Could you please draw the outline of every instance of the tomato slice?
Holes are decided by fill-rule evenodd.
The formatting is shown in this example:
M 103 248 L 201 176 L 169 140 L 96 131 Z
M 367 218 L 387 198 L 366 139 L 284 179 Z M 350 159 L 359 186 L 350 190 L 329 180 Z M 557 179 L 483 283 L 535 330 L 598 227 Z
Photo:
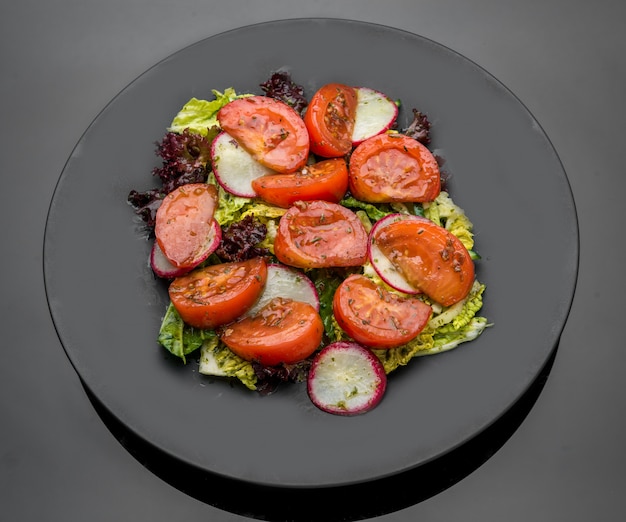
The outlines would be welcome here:
M 206 329 L 212 329 L 235 320 L 251 307 L 256 301 L 264 288 L 267 277 L 267 265 L 264 258 L 256 257 L 245 261 L 219 264 L 197 269 L 173 280 L 169 287 L 169 296 L 172 303 L 185 323 L 197 328 Z
M 252 186 L 257 195 L 267 202 L 283 208 L 287 208 L 297 201 L 323 200 L 338 203 L 346 193 L 348 186 L 348 171 L 345 159 L 341 158 L 336 158 L 321 161 L 312 165 L 306 166 L 296 173 L 268 175 L 257 178 L 252 181 Z
M 434 200 L 441 191 L 440 171 L 436 160 L 428 148 L 413 138 L 400 134 L 381 134 L 365 140 L 356 148 L 350 158 L 349 181 L 350 190 L 357 199 L 374 203 L 393 202 L 426 202 Z
M 274 366 L 280 363 L 292 364 L 308 357 L 319 347 L 322 340 L 323 330 L 322 320 L 314 307 L 307 303 L 276 297 L 263 307 L 256 314 L 237 321 L 224 327 L 221 332 L 221 340 L 236 354 L 248 361 L 256 361 L 266 366 Z
M 333 309 L 335 317 L 340 327 L 354 340 L 368 347 L 384 349 L 392 348 L 405 344 L 417 336 L 427 324 L 432 312 L 432 307 L 415 297 L 403 296 L 389 291 L 379 286 L 370 279 L 360 274 L 353 274 L 343 281 L 334 294 Z
M 304 116 L 304 120 L 310 136 L 310 147 L 312 152 L 317 155 L 328 158 L 344 156 L 352 150 L 352 135 L 354 126 L 357 103 L 357 91 L 350 86 L 334 83 L 325 85 L 318 90 L 312 97 Z
M 305 125 L 301 117 L 293 108 L 278 100 L 264 96 L 253 96 L 234 100 L 223 107 L 218 112 L 217 117 L 221 128 L 238 141 L 245 150 L 251 154 L 254 159 L 263 165 L 280 173 L 288 173 L 293 172 L 303 167 L 308 159 L 309 151 L 309 136 Z
M 213 184 L 199 183 L 194 183 L 181 186 L 169 193 L 163 200 L 156 213 L 155 231 L 156 241 L 167 259 L 175 266 L 181 268 L 195 267 L 206 258 L 207 248 L 213 236 L 213 218 L 218 199 L 217 189 Z
M 381 229 L 373 240 L 385 256 L 392 262 L 411 285 L 441 305 L 449 306 L 462 300 L 469 294 L 475 278 L 474 264 L 468 251 L 458 238 L 444 228 L 423 217 L 413 216 L 408 218 L 392 222 Z
M 338 204 L 324 201 L 315 201 L 307 202 L 299 201 L 287 210 L 281 218 L 274 243 L 274 252 L 279 261 L 287 265 L 304 268 L 339 267 L 359 266 L 366 262 L 367 254 L 367 234 L 361 222 L 354 212 Z

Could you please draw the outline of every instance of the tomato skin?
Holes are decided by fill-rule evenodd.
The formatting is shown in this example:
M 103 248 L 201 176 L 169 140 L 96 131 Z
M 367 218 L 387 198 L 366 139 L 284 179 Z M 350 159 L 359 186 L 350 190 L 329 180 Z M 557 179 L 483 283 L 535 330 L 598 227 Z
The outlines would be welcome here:
M 218 199 L 217 189 L 213 184 L 199 183 L 182 185 L 165 196 L 156 213 L 155 232 L 156 240 L 167 259 L 175 266 L 181 268 L 189 268 L 194 267 L 203 260 L 207 239 L 212 235 L 212 222 Z
M 352 87 L 341 84 L 334 83 L 325 85 L 318 90 L 313 96 L 304 115 L 304 121 L 310 136 L 310 150 L 315 154 L 322 157 L 329 158 L 345 156 L 352 150 L 352 134 L 354 126 L 357 103 L 357 91 Z
M 343 267 L 358 266 L 364 264 L 367 258 L 367 234 L 361 222 L 354 212 L 338 204 L 322 201 L 300 202 L 289 208 L 281 218 L 274 243 L 274 252 L 279 261 L 287 265 L 303 268 Z
M 390 223 L 376 236 L 375 240 L 382 253 L 395 265 L 410 284 L 443 306 L 449 306 L 462 300 L 470 293 L 475 276 L 474 264 L 468 251 L 458 238 L 442 227 L 425 218 L 412 216 L 408 219 L 403 219 Z
M 297 201 L 323 200 L 338 203 L 346 193 L 348 186 L 348 171 L 345 159 L 341 158 L 333 158 L 303 167 L 300 171 L 290 174 L 280 174 L 263 176 L 252 181 L 253 190 L 265 201 L 283 208 L 288 208 Z
M 350 190 L 357 199 L 374 203 L 397 202 L 426 202 L 434 200 L 441 191 L 440 171 L 436 160 L 428 148 L 416 140 L 400 134 L 380 134 L 364 141 L 355 149 L 350 158 L 349 181 Z
M 303 120 L 295 110 L 283 102 L 264 96 L 253 96 L 234 100 L 223 107 L 218 112 L 217 117 L 221 128 L 238 141 L 244 149 L 248 151 L 256 161 L 279 173 L 288 173 L 293 172 L 303 167 L 308 159 L 309 151 L 309 135 Z
M 227 325 L 221 329 L 220 339 L 236 354 L 248 361 L 256 361 L 265 366 L 274 366 L 281 363 L 291 364 L 305 359 L 320 346 L 324 329 L 321 318 L 313 306 L 307 303 L 276 297 L 252 316 L 246 317 Z
M 173 280 L 169 287 L 169 296 L 172 303 L 185 323 L 200 329 L 212 329 L 235 320 L 255 303 L 264 288 L 267 277 L 267 264 L 264 258 L 258 257 L 241 262 L 236 262 L 213 265 L 198 269 Z
M 381 349 L 393 348 L 405 344 L 417 336 L 429 321 L 432 311 L 431 307 L 416 297 L 402 296 L 384 289 L 365 276 L 358 274 L 353 274 L 343 281 L 336 290 L 333 301 L 333 311 L 338 324 L 351 338 L 367 347 Z

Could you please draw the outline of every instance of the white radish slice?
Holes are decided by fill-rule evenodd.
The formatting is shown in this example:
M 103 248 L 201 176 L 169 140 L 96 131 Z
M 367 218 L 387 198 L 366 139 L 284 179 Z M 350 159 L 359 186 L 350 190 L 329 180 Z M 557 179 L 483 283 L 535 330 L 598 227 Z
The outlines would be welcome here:
M 368 239 L 368 257 L 371 264 L 382 280 L 391 287 L 401 292 L 409 294 L 417 294 L 421 292 L 411 285 L 398 270 L 392 262 L 385 256 L 377 245 L 377 239 L 386 226 L 399 220 L 416 218 L 416 216 L 400 213 L 387 215 L 375 223 L 370 231 Z
M 319 312 L 320 303 L 317 291 L 312 281 L 305 275 L 299 271 L 281 264 L 273 263 L 267 265 L 267 277 L 265 286 L 257 302 L 243 315 L 254 315 L 259 310 L 273 299 L 277 297 L 287 298 L 297 301 L 305 302 L 311 305 Z
M 363 87 L 356 87 L 357 103 L 354 127 L 352 134 L 352 139 L 353 147 L 371 137 L 382 133 L 390 129 L 393 125 L 398 115 L 398 105 L 384 94 L 371 88 Z
M 313 360 L 307 379 L 307 391 L 312 402 L 320 409 L 326 412 L 339 415 L 357 415 L 369 411 L 379 404 L 385 392 L 387 379 L 382 363 L 370 350 L 357 343 L 348 341 L 339 341 L 330 344 L 317 353 Z
M 275 173 L 275 172 L 256 161 L 233 137 L 223 131 L 212 141 L 211 154 L 212 167 L 217 181 L 225 190 L 233 195 L 250 198 L 256 197 L 256 193 L 252 187 L 252 180 L 262 176 Z
M 211 223 L 211 228 L 203 250 L 198 256 L 196 266 L 180 268 L 169 261 L 159 246 L 157 241 L 155 240 L 152 247 L 150 255 L 150 264 L 153 271 L 158 277 L 171 279 L 186 274 L 201 263 L 205 261 L 218 247 L 221 241 L 222 235 L 221 227 L 214 218 Z

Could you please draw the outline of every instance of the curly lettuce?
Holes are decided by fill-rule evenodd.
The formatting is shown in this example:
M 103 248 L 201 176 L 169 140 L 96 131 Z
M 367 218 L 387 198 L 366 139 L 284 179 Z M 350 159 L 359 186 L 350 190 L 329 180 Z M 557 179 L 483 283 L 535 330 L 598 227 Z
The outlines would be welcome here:
M 220 109 L 229 102 L 239 98 L 250 96 L 252 94 L 237 94 L 233 88 L 227 88 L 223 93 L 213 89 L 214 100 L 206 100 L 193 97 L 186 103 L 176 115 L 167 131 L 180 133 L 187 129 L 191 132 L 201 135 L 206 136 L 210 133 L 212 128 L 219 127 L 217 119 L 217 114 Z
M 473 231 L 473 225 L 462 208 L 455 204 L 446 191 L 441 191 L 437 198 L 433 202 L 423 203 L 423 216 L 441 226 L 459 238 L 468 251 L 472 250 L 474 246 Z
M 227 346 L 220 342 L 216 335 L 212 338 L 208 339 L 202 344 L 201 348 L 199 364 L 199 371 L 201 374 L 221 377 L 230 377 L 238 379 L 241 382 L 250 390 L 256 390 L 258 380 L 253 366 L 250 362 L 246 361 L 229 350 Z
M 486 286 L 476 281 L 470 293 L 458 306 L 450 307 L 453 313 L 449 314 L 445 318 L 445 323 L 441 324 L 437 321 L 438 317 L 444 315 L 449 309 L 433 317 L 425 329 L 413 340 L 402 346 L 387 350 L 373 350 L 383 364 L 386 373 L 390 373 L 399 367 L 408 364 L 411 359 L 415 357 L 435 354 L 455 348 L 462 343 L 473 340 L 481 334 L 488 325 L 487 319 L 476 315 L 482 307 L 482 296 Z

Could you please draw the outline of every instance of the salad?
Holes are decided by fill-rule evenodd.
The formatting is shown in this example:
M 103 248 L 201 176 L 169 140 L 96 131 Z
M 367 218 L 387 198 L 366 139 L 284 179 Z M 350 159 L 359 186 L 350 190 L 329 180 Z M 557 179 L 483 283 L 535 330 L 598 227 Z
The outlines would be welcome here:
M 364 413 L 377 405 L 383 397 L 389 374 L 415 357 L 445 352 L 479 336 L 489 324 L 480 314 L 485 285 L 476 279 L 473 224 L 448 192 L 441 161 L 429 150 L 431 125 L 425 114 L 412 108 L 412 122 L 404 129 L 397 128 L 401 104 L 375 89 L 333 83 L 323 86 L 309 98 L 287 72 L 275 72 L 260 86 L 264 94 L 238 93 L 232 88 L 214 92 L 211 100 L 191 98 L 175 116 L 156 150 L 163 164 L 152 172 L 161 184 L 146 191 L 131 190 L 127 199 L 150 233 L 152 271 L 167 287 L 169 299 L 157 337 L 159 344 L 185 363 L 190 353 L 198 356 L 200 373 L 240 381 L 245 387 L 267 395 L 283 382 L 306 382 L 310 399 L 323 411 L 344 415 Z

